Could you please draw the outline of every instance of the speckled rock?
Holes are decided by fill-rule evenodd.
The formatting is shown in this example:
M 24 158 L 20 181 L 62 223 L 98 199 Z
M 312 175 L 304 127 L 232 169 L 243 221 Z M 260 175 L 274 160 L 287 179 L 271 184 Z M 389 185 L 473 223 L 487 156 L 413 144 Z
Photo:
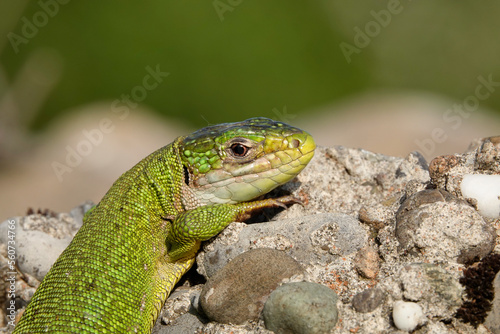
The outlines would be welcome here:
M 353 297 L 352 304 L 353 308 L 358 312 L 365 313 L 371 312 L 384 303 L 386 299 L 386 295 L 382 289 L 376 288 L 369 288 L 357 294 Z
M 401 272 L 400 277 L 403 287 L 403 295 L 406 300 L 418 302 L 423 308 L 426 315 L 435 319 L 446 320 L 450 320 L 454 315 L 462 303 L 462 298 L 463 288 L 459 283 L 455 277 L 442 268 L 434 264 L 422 263 L 417 263 L 406 266 Z
M 306 282 L 299 282 L 285 284 L 281 286 L 272 293 L 265 305 L 263 313 L 266 327 L 276 333 L 312 334 L 327 333 L 334 327 L 338 319 L 338 313 L 336 305 L 337 301 L 337 296 L 333 291 L 322 285 Z
M 434 321 L 430 320 L 426 325 L 412 332 L 414 334 L 458 334 L 459 332 L 452 330 L 448 327 L 442 322 L 438 321 Z M 468 332 L 464 332 L 464 334 L 466 333 Z
M 495 293 L 494 298 L 492 304 L 492 308 L 487 317 L 484 324 L 487 328 L 495 334 L 500 334 L 500 272 L 497 274 L 493 283 Z
M 202 287 L 200 284 L 192 287 L 180 286 L 171 293 L 164 304 L 156 323 L 155 327 L 159 327 L 167 325 L 172 325 L 180 317 L 188 313 L 195 315 L 199 315 L 198 302 Z
M 274 290 L 282 280 L 303 273 L 303 268 L 293 259 L 281 251 L 263 248 L 251 250 L 240 255 L 234 259 L 212 277 L 205 285 L 200 296 L 200 303 L 205 313 L 209 319 L 222 323 L 240 324 L 248 320 L 255 320 L 259 317 L 265 302 L 272 290 Z
M 434 158 L 429 165 L 429 171 L 431 178 L 431 182 L 440 189 L 444 189 L 458 196 L 459 183 L 461 180 L 461 176 L 465 173 L 470 173 L 472 169 L 471 163 L 466 160 L 463 156 L 457 155 L 447 155 Z
M 339 146 L 333 147 L 317 147 L 314 158 L 304 171 L 294 180 L 286 184 L 281 188 L 299 195 L 303 195 L 305 206 L 294 206 L 279 215 L 280 219 L 293 217 L 298 214 L 311 214 L 321 212 L 343 213 L 358 217 L 361 207 L 370 208 L 380 204 L 390 207 L 394 201 L 398 201 L 408 182 L 413 181 L 423 183 L 429 182 L 428 164 L 419 152 L 413 152 L 404 158 L 387 156 L 360 149 L 356 149 Z
M 361 248 L 357 253 L 354 259 L 354 266 L 357 271 L 361 276 L 366 278 L 373 279 L 377 276 L 380 268 L 380 258 L 378 254 L 378 248 L 373 244 L 368 244 Z
M 185 313 L 172 322 L 169 326 L 164 326 L 158 325 L 153 328 L 151 334 L 177 334 L 196 333 L 198 329 L 199 329 L 203 326 L 203 322 L 196 315 L 189 313 Z
M 350 216 L 341 214 L 319 214 L 311 216 L 299 217 L 292 219 L 255 224 L 232 224 L 217 238 L 212 243 L 204 245 L 204 251 L 197 256 L 198 266 L 198 271 L 207 278 L 211 277 L 223 266 L 242 252 L 251 249 L 261 247 L 279 249 L 304 264 L 319 262 L 324 263 L 330 262 L 339 257 L 353 254 L 363 247 L 367 239 L 367 231 L 363 228 L 358 220 Z
M 475 169 L 490 172 L 494 174 L 500 174 L 500 136 L 495 136 L 493 137 L 483 138 L 480 142 L 476 151 L 475 164 Z
M 202 330 L 192 334 L 255 334 L 274 334 L 268 330 L 264 328 L 264 325 L 258 325 L 253 322 L 241 325 L 227 324 L 223 324 L 215 322 L 209 322 L 203 326 Z
M 34 212 L 24 217 L 19 217 L 8 219 L 0 224 L 0 244 L 7 244 L 8 238 L 8 221 L 15 220 L 15 235 L 17 264 L 23 273 L 33 276 L 38 280 L 42 280 L 53 264 L 62 252 L 69 244 L 81 225 L 83 216 L 94 203 L 88 201 L 73 209 L 70 214 L 64 213 L 56 213 L 49 210 Z
M 377 230 L 379 230 L 387 225 L 390 221 L 392 217 L 393 212 L 388 205 L 378 204 L 371 206 L 364 206 L 360 208 L 359 215 L 359 220 Z
M 500 174 L 500 136 L 495 136 L 481 139 L 473 144 L 468 152 L 461 154 L 439 156 L 432 160 L 429 166 L 429 171 L 432 183 L 438 188 L 443 189 L 457 196 L 461 196 L 460 184 L 462 180 L 463 175 L 468 174 Z
M 444 258 L 459 263 L 468 263 L 478 257 L 483 257 L 492 251 L 495 245 L 496 234 L 491 225 L 485 222 L 475 209 L 466 202 L 457 198 L 444 190 L 425 190 L 417 193 L 406 200 L 401 206 L 396 216 L 396 227 L 395 234 L 400 244 L 399 249 L 400 253 L 418 256 L 425 254 L 425 258 L 429 261 L 440 261 Z
M 77 230 L 77 228 L 72 218 L 68 215 L 59 215 L 55 217 L 35 214 L 30 216 L 14 218 L 16 222 L 15 236 L 17 259 L 17 263 L 22 272 L 26 273 L 33 276 L 41 281 L 50 269 L 52 265 L 62 252 L 69 244 Z M 0 243 L 7 244 L 7 220 L 0 225 Z

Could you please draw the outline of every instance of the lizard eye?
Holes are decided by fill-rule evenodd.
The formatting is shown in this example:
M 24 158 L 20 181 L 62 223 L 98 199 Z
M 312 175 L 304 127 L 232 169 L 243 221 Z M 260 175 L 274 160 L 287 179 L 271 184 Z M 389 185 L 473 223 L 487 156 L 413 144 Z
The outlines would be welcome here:
M 235 143 L 230 146 L 230 149 L 233 155 L 237 157 L 243 157 L 248 153 L 249 147 L 246 146 L 240 143 Z

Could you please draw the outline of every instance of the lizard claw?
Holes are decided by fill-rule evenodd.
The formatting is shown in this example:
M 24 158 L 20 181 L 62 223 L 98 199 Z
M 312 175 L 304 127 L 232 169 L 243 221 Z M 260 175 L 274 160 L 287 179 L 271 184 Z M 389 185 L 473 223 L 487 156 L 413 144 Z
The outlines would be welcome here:
M 241 207 L 241 211 L 238 217 L 238 220 L 245 220 L 250 218 L 252 212 L 266 208 L 277 207 L 286 209 L 288 205 L 295 204 L 299 204 L 303 205 L 303 202 L 299 199 L 291 195 L 288 195 L 277 198 L 270 198 L 258 201 L 252 202 L 242 202 L 235 205 Z
M 304 205 L 303 201 L 296 197 L 291 195 L 287 195 L 275 199 L 276 205 L 280 207 L 287 208 L 287 205 L 298 204 L 304 206 Z

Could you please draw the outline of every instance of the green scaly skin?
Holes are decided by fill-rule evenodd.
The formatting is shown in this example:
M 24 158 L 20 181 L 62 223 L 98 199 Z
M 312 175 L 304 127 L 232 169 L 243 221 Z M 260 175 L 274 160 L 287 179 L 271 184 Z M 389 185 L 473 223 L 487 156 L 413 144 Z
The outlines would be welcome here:
M 292 196 L 247 202 L 290 180 L 304 168 L 314 154 L 315 144 L 311 136 L 302 130 L 264 118 L 254 118 L 239 123 L 223 124 L 204 128 L 186 137 L 179 137 L 172 143 L 149 155 L 116 181 L 98 205 L 85 215 L 83 225 L 69 246 L 61 255 L 42 282 L 13 333 L 150 333 L 167 296 L 183 274 L 192 266 L 201 242 L 218 234 L 231 222 L 247 218 L 253 211 L 268 207 L 283 206 L 297 202 Z

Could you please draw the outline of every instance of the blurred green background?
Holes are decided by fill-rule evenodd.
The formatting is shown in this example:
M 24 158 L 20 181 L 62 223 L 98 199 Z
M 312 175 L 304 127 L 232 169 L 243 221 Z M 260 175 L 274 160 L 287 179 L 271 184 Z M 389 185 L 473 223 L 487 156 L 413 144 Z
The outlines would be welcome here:
M 159 1 L 125 2 L 121 1 L 89 2 L 72 1 L 65 5 L 59 5 L 59 12 L 26 44 L 20 44 L 18 53 L 8 44 L 1 55 L 8 77 L 12 78 L 35 51 L 41 48 L 57 53 L 57 60 L 62 68 L 61 77 L 30 124 L 31 129 L 42 129 L 52 120 L 71 107 L 99 99 L 116 99 L 143 81 L 146 66 L 156 67 L 171 74 L 158 88 L 151 91 L 143 102 L 163 114 L 191 122 L 197 126 L 234 120 L 264 114 L 271 116 L 272 107 L 285 104 L 292 105 L 296 111 L 323 104 L 369 86 L 371 79 L 366 74 L 368 53 L 351 65 L 347 64 L 338 46 L 343 37 L 337 23 L 330 22 L 325 5 L 319 2 L 257 1 L 242 1 L 236 8 L 228 4 L 221 10 L 209 1 L 193 4 L 189 2 Z M 30 1 L 21 15 L 29 19 L 42 9 L 37 1 Z M 12 27 L 14 32 L 22 36 L 22 21 Z
M 10 32 L 23 37 L 24 17 L 33 24 L 42 23 L 35 36 L 13 48 L 14 36 L 4 41 L 1 58 L 7 80 L 12 81 L 34 53 L 43 50 L 50 53 L 39 62 L 56 62 L 61 71 L 57 78 L 45 78 L 57 81 L 30 122 L 30 129 L 43 129 L 50 122 L 72 107 L 100 99 L 116 99 L 142 82 L 146 66 L 159 67 L 170 75 L 158 88 L 151 91 L 143 102 L 161 114 L 188 121 L 197 126 L 239 119 L 257 115 L 272 115 L 272 108 L 286 104 L 293 107 L 295 113 L 326 104 L 339 98 L 373 88 L 422 89 L 460 98 L 474 90 L 477 75 L 498 74 L 500 69 L 499 22 L 500 3 L 493 1 L 336 1 L 207 1 L 198 3 L 148 0 L 137 2 L 110 1 L 96 2 L 42 0 L 38 1 L 4 1 L 2 5 L 2 33 L 5 37 Z M 390 3 L 399 3 L 388 24 L 348 63 L 339 46 L 343 41 L 354 46 L 355 26 L 363 30 L 367 22 L 374 21 L 373 12 L 387 11 Z M 55 10 L 57 3 L 57 13 L 44 24 L 43 15 L 36 15 L 46 7 Z M 484 102 L 493 109 L 500 109 L 500 93 Z
M 263 116 L 300 123 L 335 114 L 338 109 L 324 107 L 371 92 L 420 92 L 450 100 L 446 107 L 475 93 L 479 75 L 500 82 L 499 2 L 486 0 L 398 1 L 259 1 L 223 0 L 195 2 L 145 0 L 140 2 L 44 0 L 36 1 L 17 0 L 0 2 L 0 168 L 0 172 L 11 177 L 14 166 L 29 159 L 37 142 L 52 131 L 51 125 L 86 105 L 106 100 L 95 119 L 112 117 L 117 105 L 124 107 L 123 97 L 127 95 L 132 98 L 130 113 L 146 108 L 159 116 L 159 120 L 172 121 L 191 129 L 222 122 L 236 121 L 255 116 Z M 480 105 L 482 111 L 496 115 L 500 109 L 500 94 L 493 92 Z M 144 79 L 150 73 L 146 68 L 169 72 L 152 90 L 144 89 Z M 67 141 L 54 148 L 60 154 L 38 164 L 50 166 L 52 159 L 64 160 Z M 421 139 L 426 137 L 435 125 L 426 123 Z M 371 106 L 365 104 L 365 114 L 371 114 Z M 436 116 L 442 124 L 442 108 Z M 44 201 L 25 205 L 44 205 Z M 328 129 L 329 119 L 322 125 Z

